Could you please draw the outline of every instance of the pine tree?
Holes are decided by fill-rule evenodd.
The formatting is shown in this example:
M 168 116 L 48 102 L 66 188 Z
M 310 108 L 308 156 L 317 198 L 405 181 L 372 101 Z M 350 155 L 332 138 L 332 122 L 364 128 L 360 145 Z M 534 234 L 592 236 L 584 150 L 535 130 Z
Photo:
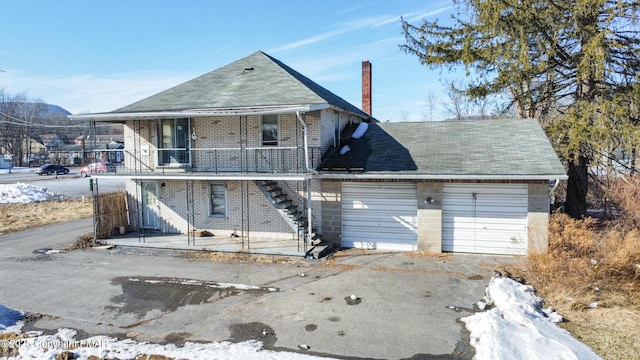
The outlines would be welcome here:
M 581 218 L 586 212 L 586 198 L 588 186 L 588 171 L 590 162 L 621 147 L 634 155 L 640 140 L 639 116 L 640 44 L 639 29 L 640 1 L 618 0 L 454 0 L 458 10 L 452 17 L 452 23 L 423 21 L 421 25 L 414 25 L 402 20 L 405 42 L 401 47 L 406 53 L 417 56 L 423 64 L 433 68 L 463 66 L 474 80 L 464 90 L 472 99 L 489 95 L 508 93 L 520 117 L 527 118 L 537 117 L 545 127 L 557 151 L 566 161 L 568 169 L 566 212 L 574 218 Z

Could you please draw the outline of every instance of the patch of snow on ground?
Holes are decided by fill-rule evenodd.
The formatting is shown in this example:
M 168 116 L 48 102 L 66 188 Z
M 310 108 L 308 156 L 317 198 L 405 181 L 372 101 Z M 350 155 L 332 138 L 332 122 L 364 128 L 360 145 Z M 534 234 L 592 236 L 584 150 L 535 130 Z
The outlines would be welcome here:
M 543 300 L 535 295 L 533 287 L 521 284 L 509 278 L 499 278 L 493 277 L 486 290 L 485 302 L 495 308 L 460 319 L 465 323 L 470 333 L 470 341 L 476 352 L 474 359 L 480 360 L 487 359 L 538 359 L 542 360 L 551 359 L 602 359 L 593 350 L 573 337 L 570 333 L 556 325 L 562 318 L 550 309 L 542 310 Z
M 247 360 L 277 359 L 282 360 L 298 360 L 327 359 L 309 355 L 290 352 L 279 352 L 264 349 L 262 342 L 256 340 L 234 343 L 228 341 L 207 343 L 201 343 L 185 342 L 184 346 L 179 347 L 173 344 L 157 344 L 140 342 L 130 339 L 119 340 L 108 336 L 96 336 L 80 340 L 76 339 L 77 331 L 70 329 L 61 329 L 54 335 L 39 335 L 33 332 L 23 339 L 7 340 L 0 341 L 0 346 L 6 345 L 18 348 L 18 355 L 15 359 L 54 359 L 57 355 L 66 351 L 73 352 L 75 358 L 87 359 L 92 356 L 99 358 L 133 359 L 143 355 L 155 355 L 178 359 L 212 359 Z M 23 313 L 8 308 L 0 304 L 0 333 L 19 333 L 23 325 L 21 321 Z
M 10 169 L 0 169 L 0 174 L 19 173 L 33 173 L 35 170 L 35 168 L 25 167 L 14 167 Z
M 81 340 L 75 340 L 76 331 L 62 328 L 56 335 L 45 335 L 26 339 L 20 346 L 18 350 L 21 358 L 52 358 L 65 351 L 72 351 L 75 357 L 85 359 L 92 356 L 101 358 L 133 359 L 143 355 L 153 355 L 179 359 L 227 359 L 231 360 L 240 359 L 256 360 L 267 359 L 297 360 L 306 359 L 325 359 L 318 357 L 302 354 L 286 352 L 279 352 L 263 349 L 261 342 L 253 340 L 239 343 L 224 342 L 202 343 L 187 342 L 181 347 L 171 344 L 166 345 L 139 342 L 129 339 L 119 340 L 106 336 L 97 336 Z
M 59 198 L 61 195 L 50 192 L 45 188 L 23 183 L 18 183 L 14 184 L 0 184 L 0 204 L 7 204 L 18 203 L 22 204 L 34 202 L 38 202 L 51 200 Z

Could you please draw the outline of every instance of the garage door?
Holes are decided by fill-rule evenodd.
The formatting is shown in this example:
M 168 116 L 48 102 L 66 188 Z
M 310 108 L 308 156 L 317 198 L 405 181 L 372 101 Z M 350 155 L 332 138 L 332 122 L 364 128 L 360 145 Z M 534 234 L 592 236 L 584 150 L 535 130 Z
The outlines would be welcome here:
M 365 183 L 349 182 L 342 185 L 342 245 L 348 247 L 404 251 L 417 251 L 417 192 L 415 183 Z
M 496 254 L 508 254 L 525 255 L 527 251 L 527 184 L 445 184 L 443 188 L 442 221 L 442 251 Z

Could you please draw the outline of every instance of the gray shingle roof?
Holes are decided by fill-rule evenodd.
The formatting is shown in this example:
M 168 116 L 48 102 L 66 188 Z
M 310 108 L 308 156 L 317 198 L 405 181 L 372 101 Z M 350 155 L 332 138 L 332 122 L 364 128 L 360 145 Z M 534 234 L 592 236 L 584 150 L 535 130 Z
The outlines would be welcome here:
M 132 104 L 113 111 L 112 113 L 178 111 L 194 109 L 235 108 L 243 107 L 262 106 L 328 104 L 365 117 L 369 117 L 363 111 L 274 58 L 263 52 L 259 51 L 248 56 L 191 80 Z
M 390 174 L 438 176 L 442 178 L 464 176 L 492 177 L 496 176 L 523 177 L 564 177 L 566 173 L 543 130 L 535 119 L 456 121 L 369 124 L 369 129 L 361 139 L 351 141 L 349 145 L 352 150 L 343 155 L 335 154 L 319 167 L 321 171 L 360 171 L 371 174 Z

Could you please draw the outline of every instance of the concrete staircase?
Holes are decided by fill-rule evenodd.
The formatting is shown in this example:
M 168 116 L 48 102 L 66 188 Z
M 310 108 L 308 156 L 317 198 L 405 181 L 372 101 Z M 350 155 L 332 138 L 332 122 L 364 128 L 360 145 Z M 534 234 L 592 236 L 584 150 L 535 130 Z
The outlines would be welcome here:
M 332 244 L 324 244 L 320 236 L 313 227 L 309 238 L 308 228 L 312 224 L 305 215 L 305 208 L 299 208 L 298 204 L 292 200 L 285 190 L 280 186 L 277 181 L 269 180 L 256 180 L 255 182 L 258 187 L 269 200 L 287 223 L 298 235 L 300 235 L 311 248 L 306 253 L 306 257 L 310 256 L 317 259 L 327 255 L 332 249 Z

